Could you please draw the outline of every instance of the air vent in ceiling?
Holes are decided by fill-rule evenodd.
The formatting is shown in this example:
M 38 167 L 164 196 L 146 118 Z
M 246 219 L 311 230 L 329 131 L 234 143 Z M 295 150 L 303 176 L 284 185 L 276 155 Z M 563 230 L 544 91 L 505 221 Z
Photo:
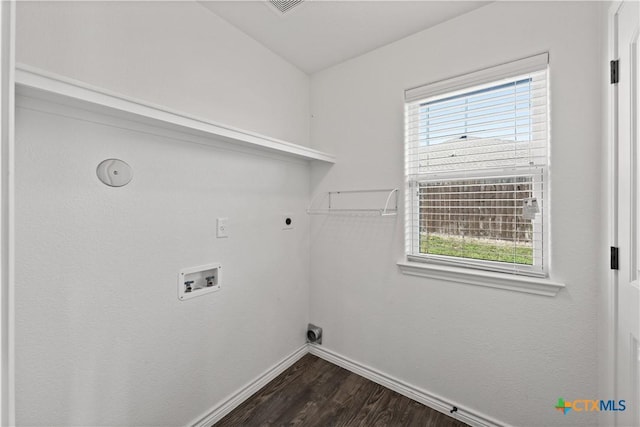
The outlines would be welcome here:
M 283 15 L 288 13 L 298 6 L 302 4 L 304 0 L 268 0 L 268 3 L 277 11 Z

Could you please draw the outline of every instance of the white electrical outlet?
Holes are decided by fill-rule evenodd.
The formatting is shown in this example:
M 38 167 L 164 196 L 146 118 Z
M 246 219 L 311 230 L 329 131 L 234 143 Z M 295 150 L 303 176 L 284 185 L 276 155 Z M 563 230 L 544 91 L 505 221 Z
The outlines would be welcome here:
M 228 226 L 228 218 L 217 218 L 217 222 L 216 235 L 217 238 L 225 238 L 229 236 L 228 231 L 229 233 Z
M 293 215 L 289 214 L 284 214 L 282 217 L 282 229 L 285 230 L 289 230 L 294 228 L 295 223 L 295 219 Z

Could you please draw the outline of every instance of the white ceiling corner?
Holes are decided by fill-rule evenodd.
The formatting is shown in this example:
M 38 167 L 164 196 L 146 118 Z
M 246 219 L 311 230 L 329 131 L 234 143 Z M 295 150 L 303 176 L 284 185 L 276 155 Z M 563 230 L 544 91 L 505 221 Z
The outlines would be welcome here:
M 283 15 L 273 9 L 266 1 L 239 0 L 233 1 L 200 1 L 202 5 L 305 72 L 311 74 L 395 41 L 488 4 L 488 1 L 427 1 L 423 0 L 409 1 L 398 0 L 376 1 L 352 1 L 308 0 Z

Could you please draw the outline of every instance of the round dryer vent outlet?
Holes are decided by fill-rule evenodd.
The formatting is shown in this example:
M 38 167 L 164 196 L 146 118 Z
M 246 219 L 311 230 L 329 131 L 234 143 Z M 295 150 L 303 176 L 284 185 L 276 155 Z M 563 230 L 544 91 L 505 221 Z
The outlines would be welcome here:
M 307 342 L 310 343 L 318 344 L 322 344 L 322 328 L 319 327 L 312 324 L 308 324 L 307 337 Z

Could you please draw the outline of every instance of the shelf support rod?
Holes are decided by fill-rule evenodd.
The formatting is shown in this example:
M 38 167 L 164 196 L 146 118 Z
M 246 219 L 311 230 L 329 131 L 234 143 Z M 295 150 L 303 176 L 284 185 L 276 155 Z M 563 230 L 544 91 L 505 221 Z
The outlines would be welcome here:
M 392 190 L 391 190 L 386 200 L 384 208 L 381 214 L 383 216 L 391 215 L 387 213 L 388 209 L 388 206 L 392 196 L 395 194 L 395 209 L 397 214 L 397 203 L 398 205 L 397 199 L 398 189 L 396 188 Z

